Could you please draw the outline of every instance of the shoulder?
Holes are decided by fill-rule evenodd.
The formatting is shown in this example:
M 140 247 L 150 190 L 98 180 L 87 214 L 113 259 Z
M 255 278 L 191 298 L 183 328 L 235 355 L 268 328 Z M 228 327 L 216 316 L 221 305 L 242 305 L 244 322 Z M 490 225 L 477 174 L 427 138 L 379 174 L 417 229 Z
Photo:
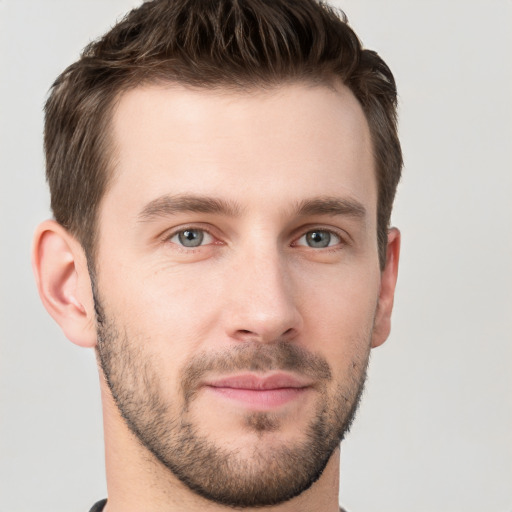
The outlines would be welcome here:
M 91 508 L 89 512 L 101 512 L 103 509 L 107 501 L 108 500 L 104 499 L 100 501 L 99 501 Z M 344 512 L 343 510 L 342 512 Z

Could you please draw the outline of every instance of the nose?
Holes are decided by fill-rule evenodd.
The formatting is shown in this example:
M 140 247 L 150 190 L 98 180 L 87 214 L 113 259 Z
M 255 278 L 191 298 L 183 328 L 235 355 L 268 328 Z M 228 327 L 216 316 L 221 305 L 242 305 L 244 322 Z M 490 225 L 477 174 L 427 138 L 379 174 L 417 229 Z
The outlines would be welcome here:
M 276 249 L 272 250 L 249 251 L 241 258 L 230 277 L 228 294 L 230 298 L 229 305 L 225 312 L 225 322 L 228 336 L 232 339 L 243 342 L 248 341 L 264 343 L 269 343 L 281 341 L 290 341 L 297 337 L 301 330 L 303 321 L 298 305 L 297 287 L 286 262 L 286 258 Z

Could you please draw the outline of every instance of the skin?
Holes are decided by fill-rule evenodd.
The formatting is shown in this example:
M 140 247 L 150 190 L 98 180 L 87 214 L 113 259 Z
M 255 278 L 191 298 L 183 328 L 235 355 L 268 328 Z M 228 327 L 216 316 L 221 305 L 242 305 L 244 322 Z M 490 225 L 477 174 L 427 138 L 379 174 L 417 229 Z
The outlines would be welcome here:
M 244 344 L 271 345 L 280 342 L 292 344 L 327 361 L 333 377 L 325 386 L 330 398 L 351 379 L 362 377 L 370 349 L 383 343 L 388 336 L 398 266 L 399 232 L 390 229 L 385 269 L 379 268 L 376 228 L 377 190 L 369 129 L 361 107 L 348 88 L 289 84 L 265 91 L 236 92 L 187 89 L 176 85 L 139 87 L 122 95 L 112 121 L 115 163 L 114 178 L 100 205 L 96 282 L 103 307 L 152 364 L 165 400 L 176 411 L 181 403 L 180 372 L 198 354 L 228 353 Z M 123 420 L 106 383 L 101 379 L 104 416 L 109 512 L 145 510 L 218 511 L 227 509 L 193 493 L 142 447 Z M 33 263 L 42 301 L 71 341 L 85 347 L 97 347 L 96 317 L 87 262 L 79 242 L 52 220 L 40 225 L 35 237 Z M 317 412 L 320 396 L 313 381 L 304 394 L 272 409 L 279 428 L 264 433 L 248 428 L 244 419 L 256 408 L 202 388 L 191 403 L 189 412 L 200 433 L 219 446 L 236 451 L 249 461 L 256 446 L 263 453 L 304 441 L 304 431 Z M 339 449 L 335 450 L 319 480 L 297 497 L 269 509 L 279 511 L 337 511 L 338 507 Z M 187 196 L 215 199 L 231 206 L 230 211 L 205 212 L 172 209 L 161 206 Z M 187 228 L 206 230 L 204 244 L 193 249 L 180 246 L 179 232 Z M 297 206 L 328 198 L 337 202 L 337 211 L 300 211 Z M 307 232 L 332 233 L 329 247 L 308 247 Z

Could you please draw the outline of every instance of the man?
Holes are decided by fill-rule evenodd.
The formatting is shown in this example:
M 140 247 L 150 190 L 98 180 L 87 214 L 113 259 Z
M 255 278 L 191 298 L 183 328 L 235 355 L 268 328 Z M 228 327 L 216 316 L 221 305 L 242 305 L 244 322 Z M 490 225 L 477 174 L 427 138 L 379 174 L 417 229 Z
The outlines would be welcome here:
M 370 351 L 388 337 L 399 256 L 399 232 L 388 225 L 402 161 L 396 128 L 396 90 L 392 74 L 376 53 L 363 49 L 344 19 L 315 0 L 215 0 L 158 0 L 142 4 L 94 44 L 56 80 L 46 107 L 45 145 L 54 219 L 40 224 L 35 237 L 33 263 L 42 302 L 73 343 L 95 349 L 100 370 L 104 417 L 108 499 L 92 508 L 108 512 L 255 509 L 263 507 L 278 511 L 338 511 L 339 445 L 351 424 L 363 388 Z

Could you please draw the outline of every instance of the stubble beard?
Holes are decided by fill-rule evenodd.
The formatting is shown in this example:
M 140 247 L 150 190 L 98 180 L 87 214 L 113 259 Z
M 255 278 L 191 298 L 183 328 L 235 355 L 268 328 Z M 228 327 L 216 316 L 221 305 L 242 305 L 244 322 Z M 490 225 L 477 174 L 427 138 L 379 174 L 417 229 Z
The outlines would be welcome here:
M 177 397 L 178 408 L 166 401 L 156 369 L 158 364 L 144 352 L 141 340 L 137 343 L 118 327 L 112 319 L 106 316 L 96 296 L 97 329 L 98 339 L 97 356 L 107 383 L 120 413 L 141 444 L 165 467 L 190 489 L 202 497 L 222 505 L 243 508 L 276 505 L 294 498 L 309 488 L 320 477 L 330 458 L 351 426 L 363 391 L 369 355 L 369 349 L 361 359 L 352 362 L 350 375 L 333 389 L 330 367 L 325 359 L 305 351 L 290 343 L 278 342 L 271 344 L 245 343 L 226 353 L 197 356 L 181 372 L 181 397 Z M 196 394 L 198 380 L 208 371 L 269 371 L 278 369 L 294 371 L 314 377 L 319 383 L 315 414 L 305 429 L 301 442 L 266 445 L 264 436 L 279 432 L 280 422 L 272 413 L 260 412 L 247 413 L 244 419 L 244 430 L 254 433 L 255 442 L 250 455 L 220 446 L 199 431 L 197 421 L 190 413 Z

